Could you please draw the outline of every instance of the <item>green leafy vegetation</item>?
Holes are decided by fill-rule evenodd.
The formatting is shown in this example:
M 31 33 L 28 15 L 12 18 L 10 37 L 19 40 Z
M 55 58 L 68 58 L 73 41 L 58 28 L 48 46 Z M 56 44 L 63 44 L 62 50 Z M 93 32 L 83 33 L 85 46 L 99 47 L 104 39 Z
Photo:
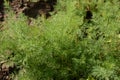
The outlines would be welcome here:
M 119 80 L 120 78 L 120 63 L 119 65 L 120 57 L 120 9 L 119 0 L 63 0 L 59 0 L 56 5 L 54 9 L 58 12 L 54 15 L 54 11 L 51 17 L 47 19 L 45 19 L 42 17 L 38 17 L 37 19 L 33 19 L 31 25 L 28 25 L 27 21 L 27 17 L 22 14 L 18 15 L 17 19 L 11 10 L 9 13 L 7 18 L 3 24 L 2 24 L 5 28 L 5 30 L 1 30 L 0 33 L 0 61 L 8 61 L 9 63 L 13 63 L 22 69 L 17 73 L 17 77 L 15 77 L 19 80 Z M 86 16 L 90 17 L 87 15 L 87 11 L 90 11 L 92 15 L 92 19 L 87 19 Z

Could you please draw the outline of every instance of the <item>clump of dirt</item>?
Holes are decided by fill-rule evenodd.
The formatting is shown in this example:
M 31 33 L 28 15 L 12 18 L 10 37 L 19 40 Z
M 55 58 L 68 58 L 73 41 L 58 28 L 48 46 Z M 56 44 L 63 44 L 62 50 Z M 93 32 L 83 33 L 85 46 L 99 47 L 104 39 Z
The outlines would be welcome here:
M 13 59 L 14 55 L 13 51 L 8 49 L 9 50 L 5 50 L 4 55 L 1 57 L 0 62 L 0 80 L 14 80 L 17 75 L 22 68 L 21 65 L 19 65 L 13 61 L 12 62 L 12 57 Z M 6 57 L 5 58 L 5 56 L 6 56 Z
M 1 0 L 0 3 L 0 21 L 4 21 L 4 0 Z
M 31 18 L 37 18 L 39 14 L 41 17 L 42 15 L 46 18 L 50 17 L 51 16 L 49 12 L 55 11 L 54 10 L 54 5 L 56 5 L 57 1 L 58 0 L 39 0 L 36 2 L 32 2 L 29 0 L 6 0 L 8 1 L 10 6 L 15 13 L 16 17 L 19 13 L 23 13 L 27 16 Z M 0 3 L 0 21 L 4 21 L 4 14 L 5 16 L 4 11 L 5 11 L 4 6 L 5 8 L 4 4 L 4 0 L 1 0 Z
M 88 20 L 92 19 L 93 13 L 92 15 L 92 11 L 88 10 L 87 12 L 86 10 L 86 14 L 85 19 L 89 19 Z
M 92 9 L 91 11 L 90 5 L 87 5 L 86 9 L 85 7 L 86 11 L 85 12 L 84 21 L 88 21 L 86 22 L 90 23 L 93 16 Z
M 16 74 L 14 73 L 18 73 L 20 69 L 21 68 L 19 68 L 14 64 L 9 65 L 5 62 L 1 62 L 0 65 L 0 80 L 13 80 L 13 77 L 10 76 L 13 75 L 15 76 Z
M 29 2 L 27 3 L 27 7 L 24 11 L 23 9 L 23 13 L 27 16 L 34 18 L 37 18 L 38 15 L 41 15 L 39 16 L 43 15 L 47 18 L 51 15 L 48 13 L 54 11 L 54 6 L 57 2 L 57 0 L 49 0 L 47 1 L 41 0 L 37 2 Z

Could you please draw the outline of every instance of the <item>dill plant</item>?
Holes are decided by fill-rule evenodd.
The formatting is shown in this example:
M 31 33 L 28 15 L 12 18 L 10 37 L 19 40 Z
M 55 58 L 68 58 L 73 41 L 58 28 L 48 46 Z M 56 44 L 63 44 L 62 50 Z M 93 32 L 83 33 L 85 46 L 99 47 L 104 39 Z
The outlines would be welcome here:
M 98 4 L 98 6 L 104 6 L 99 1 L 94 2 L 90 2 L 90 5 L 92 9 L 94 15 L 91 23 L 88 23 L 83 21 L 85 11 L 85 6 L 84 2 L 80 1 L 79 0 L 79 4 L 82 4 L 84 5 L 81 7 L 76 8 L 76 6 L 75 6 L 78 1 L 74 1 L 70 0 L 72 1 L 64 1 L 64 9 L 62 7 L 62 1 L 60 1 L 59 6 L 59 7 L 55 7 L 59 10 L 61 10 L 59 8 L 60 6 L 63 10 L 59 11 L 56 15 L 54 15 L 49 19 L 44 21 L 44 30 L 45 30 L 43 34 L 44 36 L 43 40 L 44 40 L 43 44 L 45 44 L 41 48 L 39 52 L 39 54 L 34 55 L 34 58 L 31 57 L 27 60 L 29 60 L 28 65 L 28 71 L 30 70 L 29 74 L 27 75 L 34 76 L 33 78 L 37 80 L 74 80 L 91 79 L 88 77 L 92 76 L 91 78 L 97 80 L 95 79 L 108 80 L 115 79 L 119 79 L 117 72 L 118 67 L 115 61 L 114 62 L 115 59 L 113 54 L 120 53 L 114 51 L 116 43 L 114 40 L 118 40 L 115 37 L 117 36 L 116 31 L 119 28 L 117 27 L 118 23 L 114 24 L 115 23 L 108 23 L 108 19 L 110 18 L 110 22 L 114 19 L 109 17 L 115 16 L 116 15 L 112 15 L 114 11 L 110 11 L 108 14 L 106 13 L 107 9 L 103 10 L 103 9 L 94 10 L 94 4 Z M 113 4 L 108 1 L 108 2 L 104 3 L 104 5 L 112 6 L 111 5 Z M 33 73 L 35 73 L 33 74 L 30 73 L 32 69 L 30 68 L 34 68 Z M 119 8 L 113 5 L 113 7 L 115 7 L 117 13 L 118 13 L 117 9 Z M 98 11 L 103 11 L 102 16 L 101 18 L 101 13 Z M 79 10 L 82 10 L 80 13 Z M 87 33 L 86 37 L 85 33 Z M 41 58 L 39 57 L 37 56 L 41 56 Z M 118 21 L 119 22 L 117 19 L 116 22 Z M 38 74 L 34 75 L 36 73 Z M 113 27 L 116 26 L 115 28 Z
M 8 14 L 10 15 L 5 22 L 4 26 L 8 28 L 4 31 L 0 33 L 0 38 L 1 36 L 0 43 L 1 47 L 0 48 L 0 54 L 7 56 L 4 54 L 6 50 L 10 50 L 14 53 L 14 57 L 10 57 L 11 61 L 15 63 L 15 64 L 23 67 L 19 74 L 18 75 L 18 79 L 23 80 L 119 80 L 120 78 L 119 71 L 120 67 L 119 63 L 120 59 L 119 52 L 120 54 L 120 46 L 119 48 L 120 40 L 119 35 L 120 35 L 119 31 L 120 31 L 119 25 L 120 21 L 119 18 L 120 14 L 119 9 L 119 1 L 117 0 L 114 1 L 108 0 L 104 2 L 104 0 L 95 0 L 91 1 L 73 0 L 65 1 L 67 0 L 59 0 L 56 7 L 57 13 L 53 15 L 48 19 L 47 20 L 42 18 L 41 17 L 35 20 L 33 20 L 33 22 L 32 26 L 26 24 L 27 19 L 23 14 L 19 15 L 17 19 L 15 19 L 12 12 Z M 86 6 L 88 6 L 88 4 L 93 14 L 93 17 L 90 22 L 85 21 L 84 18 L 86 10 Z M 110 8 L 112 7 L 113 9 Z M 8 58 L 3 58 L 6 59 Z

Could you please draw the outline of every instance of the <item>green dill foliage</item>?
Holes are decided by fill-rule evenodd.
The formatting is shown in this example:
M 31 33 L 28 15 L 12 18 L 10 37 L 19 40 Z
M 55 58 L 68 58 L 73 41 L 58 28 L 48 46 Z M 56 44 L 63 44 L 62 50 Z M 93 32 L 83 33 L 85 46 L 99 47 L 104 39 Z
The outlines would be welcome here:
M 32 25 L 28 25 L 27 22 L 27 17 L 26 17 L 22 14 L 16 17 L 18 17 L 19 18 L 15 18 L 15 16 L 12 11 L 10 12 L 8 17 L 4 23 L 3 24 L 5 28 L 5 30 L 4 31 L 0 31 L 0 51 L 1 57 L 0 55 L 0 60 L 9 60 L 17 65 L 22 66 L 22 68 L 17 76 L 19 80 L 119 80 L 120 78 L 120 63 L 119 65 L 120 57 L 120 26 L 119 28 L 120 20 L 120 9 L 119 11 L 120 4 L 119 6 L 120 1 L 118 0 L 113 0 L 115 1 L 109 0 L 58 0 L 56 7 L 55 5 L 56 14 L 53 13 L 51 17 L 47 19 L 40 17 L 35 20 L 33 18 L 32 23 Z M 86 19 L 87 13 L 85 12 L 89 11 L 93 14 L 91 19 Z M 8 51 L 14 54 L 14 56 L 12 56 L 8 59 L 9 56 L 6 51 Z

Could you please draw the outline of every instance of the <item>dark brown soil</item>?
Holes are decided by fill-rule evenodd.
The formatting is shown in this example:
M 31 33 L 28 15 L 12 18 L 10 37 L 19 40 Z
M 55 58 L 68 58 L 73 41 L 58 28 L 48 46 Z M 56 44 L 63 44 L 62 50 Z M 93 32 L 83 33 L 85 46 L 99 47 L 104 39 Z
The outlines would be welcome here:
M 4 0 L 1 0 L 0 3 L 0 21 L 3 21 L 4 19 Z
M 44 15 L 46 19 L 47 18 L 51 16 L 49 12 L 55 11 L 54 10 L 54 5 L 56 5 L 57 1 L 58 0 L 40 0 L 36 2 L 31 2 L 28 0 L 7 0 L 9 3 L 10 7 L 12 7 L 12 10 L 16 13 L 14 14 L 18 15 L 18 13 L 22 12 L 23 13 L 27 16 L 33 18 L 37 18 L 39 14 L 40 16 L 43 15 Z M 4 14 L 5 16 L 4 11 L 5 11 L 4 8 L 4 0 L 1 0 L 0 3 L 0 21 L 4 21 Z
M 49 1 L 51 0 L 47 1 L 41 1 L 41 0 L 37 2 L 29 2 L 27 3 L 27 7 L 24 11 L 23 9 L 23 13 L 27 16 L 34 18 L 37 18 L 38 15 L 45 15 L 46 19 L 47 18 L 51 15 L 48 13 L 54 11 L 54 5 L 56 4 L 56 0 L 53 0 Z
M 2 62 L 1 64 L 0 62 L 0 80 L 13 80 L 13 77 L 11 77 L 11 73 L 14 77 L 15 73 L 18 73 L 20 69 L 21 68 L 17 68 L 17 66 L 15 64 L 11 65 L 7 65 L 6 62 Z

